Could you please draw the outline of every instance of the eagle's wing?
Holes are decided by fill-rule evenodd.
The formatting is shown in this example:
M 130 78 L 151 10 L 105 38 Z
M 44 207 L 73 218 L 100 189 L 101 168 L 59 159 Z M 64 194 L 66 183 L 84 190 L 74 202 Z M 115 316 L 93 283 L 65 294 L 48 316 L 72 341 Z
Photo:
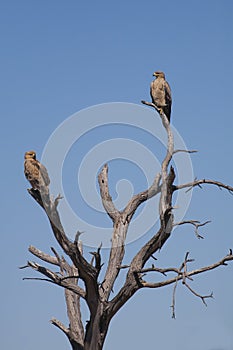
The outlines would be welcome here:
M 152 81 L 150 85 L 150 94 L 153 104 L 154 102 L 153 91 L 154 85 L 153 87 L 154 83 L 153 85 L 154 81 Z
M 165 96 L 166 104 L 170 104 L 171 106 L 172 100 L 171 89 L 169 83 L 166 81 L 165 80 L 164 86 Z
M 170 123 L 171 112 L 171 108 L 172 100 L 171 90 L 170 86 L 166 80 L 164 83 L 165 102 L 166 106 L 164 108 L 164 112 L 166 115 Z
M 45 186 L 49 186 L 50 182 L 50 180 L 47 170 L 45 166 L 39 162 L 37 162 L 38 164 L 39 170 Z

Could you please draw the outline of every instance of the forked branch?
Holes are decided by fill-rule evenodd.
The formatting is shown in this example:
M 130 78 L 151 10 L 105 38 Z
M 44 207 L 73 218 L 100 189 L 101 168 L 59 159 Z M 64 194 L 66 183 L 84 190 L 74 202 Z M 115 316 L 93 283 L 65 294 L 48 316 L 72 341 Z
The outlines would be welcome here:
M 200 223 L 200 221 L 194 220 L 185 220 L 177 223 L 174 223 L 173 227 L 174 226 L 179 226 L 187 224 L 190 224 L 194 226 L 195 228 L 195 234 L 198 239 L 203 239 L 204 237 L 200 235 L 198 231 L 199 227 L 200 227 L 204 226 L 212 221 L 209 220 L 203 223 Z
M 113 316 L 136 291 L 142 287 L 142 280 L 141 275 L 136 272 L 141 270 L 153 254 L 162 247 L 169 237 L 173 227 L 172 201 L 173 189 L 173 184 L 175 177 L 175 172 L 172 166 L 168 170 L 174 151 L 174 143 L 173 136 L 168 119 L 164 113 L 161 113 L 160 116 L 167 133 L 168 138 L 166 155 L 162 163 L 161 174 L 157 175 L 155 181 L 157 190 L 156 193 L 160 193 L 160 203 L 159 207 L 160 215 L 160 227 L 156 234 L 141 248 L 132 260 L 126 278 L 125 283 L 116 296 L 112 300 L 110 309 Z M 155 108 L 156 111 L 160 113 L 160 111 L 154 104 L 143 101 L 142 103 L 146 104 Z M 135 198 L 133 198 L 126 207 L 126 209 L 130 208 Z M 136 203 L 133 213 L 140 204 L 140 201 L 136 201 Z M 117 266 L 121 266 L 121 261 L 118 261 Z M 159 185 L 160 179 L 162 179 L 161 185 Z

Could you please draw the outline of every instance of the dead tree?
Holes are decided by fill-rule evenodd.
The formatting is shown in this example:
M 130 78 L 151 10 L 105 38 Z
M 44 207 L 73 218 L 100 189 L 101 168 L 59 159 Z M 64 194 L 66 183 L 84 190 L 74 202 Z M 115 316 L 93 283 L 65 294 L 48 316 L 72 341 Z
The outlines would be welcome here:
M 69 240 L 62 226 L 58 210 L 59 196 L 54 200 L 50 199 L 44 204 L 40 191 L 31 189 L 27 190 L 44 210 L 49 220 L 55 238 L 65 255 L 60 255 L 53 247 L 52 254 L 47 254 L 32 246 L 28 247 L 31 254 L 45 262 L 58 267 L 60 272 L 54 271 L 35 262 L 29 261 L 23 268 L 29 267 L 39 272 L 44 277 L 35 279 L 44 280 L 64 288 L 69 325 L 68 327 L 56 319 L 52 319 L 51 323 L 60 329 L 67 337 L 73 350 L 102 350 L 110 323 L 113 317 L 138 290 L 144 288 L 158 288 L 168 285 L 173 285 L 172 315 L 175 318 L 175 299 L 176 287 L 179 281 L 195 296 L 199 298 L 205 303 L 207 298 L 211 298 L 213 294 L 201 295 L 190 287 L 189 281 L 192 280 L 192 276 L 217 268 L 233 260 L 232 249 L 227 255 L 211 265 L 192 270 L 187 269 L 191 260 L 187 251 L 183 262 L 180 267 L 160 268 L 153 264 L 149 265 L 149 259 L 154 258 L 154 254 L 160 250 L 169 238 L 174 227 L 180 225 L 189 224 L 194 226 L 197 237 L 201 238 L 197 229 L 209 222 L 201 223 L 191 219 L 174 224 L 173 207 L 173 193 L 185 188 L 190 189 L 203 184 L 210 184 L 227 190 L 232 193 L 233 187 L 229 186 L 217 181 L 204 179 L 196 179 L 189 183 L 181 184 L 175 184 L 176 175 L 171 163 L 174 154 L 187 150 L 174 150 L 173 134 L 165 114 L 160 115 L 164 127 L 167 133 L 167 150 L 161 168 L 161 172 L 155 176 L 154 181 L 148 189 L 133 196 L 129 201 L 124 210 L 120 211 L 115 207 L 109 191 L 108 180 L 108 165 L 105 164 L 98 176 L 100 193 L 104 209 L 111 219 L 113 224 L 113 229 L 108 259 L 105 263 L 106 268 L 103 278 L 99 281 L 102 268 L 101 255 L 101 246 L 93 253 L 90 262 L 83 254 L 79 231 L 74 241 Z M 155 196 L 159 196 L 159 217 L 160 223 L 158 231 L 141 247 L 128 265 L 122 265 L 125 252 L 125 242 L 129 225 L 134 214 L 141 204 Z M 125 280 L 122 286 L 117 293 L 112 295 L 114 284 L 122 269 L 127 269 Z M 85 326 L 81 316 L 80 305 L 81 298 L 87 305 L 90 317 Z M 153 283 L 146 280 L 146 274 L 155 272 L 162 274 L 161 281 Z M 158 112 L 157 107 L 152 103 L 143 101 L 141 102 L 152 107 Z

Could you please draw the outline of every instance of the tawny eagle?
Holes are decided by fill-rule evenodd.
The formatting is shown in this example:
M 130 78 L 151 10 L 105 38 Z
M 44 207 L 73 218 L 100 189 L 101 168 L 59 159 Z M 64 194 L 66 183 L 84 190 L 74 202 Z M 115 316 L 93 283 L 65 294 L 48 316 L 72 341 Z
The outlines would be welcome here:
M 32 187 L 34 190 L 38 190 L 44 194 L 48 194 L 49 192 L 48 185 L 49 187 L 50 181 L 49 176 L 47 170 L 44 165 L 43 165 L 36 159 L 36 155 L 35 151 L 29 151 L 25 153 L 24 169 L 24 173 L 26 178 L 30 183 Z
M 166 116 L 169 122 L 170 122 L 171 110 L 172 99 L 171 94 L 171 89 L 168 83 L 165 79 L 165 75 L 162 71 L 157 71 L 152 74 L 157 78 L 151 82 L 150 89 L 150 93 L 152 100 L 153 103 L 157 106 L 161 113 L 163 112 Z

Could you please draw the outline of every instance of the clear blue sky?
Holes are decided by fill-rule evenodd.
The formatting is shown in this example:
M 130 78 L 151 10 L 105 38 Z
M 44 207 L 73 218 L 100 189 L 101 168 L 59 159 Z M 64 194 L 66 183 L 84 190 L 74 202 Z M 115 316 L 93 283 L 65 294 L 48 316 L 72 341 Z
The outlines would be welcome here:
M 2 206 L 1 283 L 1 349 L 51 349 L 62 350 L 70 348 L 65 337 L 48 322 L 53 316 L 67 323 L 62 290 L 44 283 L 21 281 L 24 276 L 39 276 L 26 270 L 17 270 L 30 259 L 35 260 L 26 250 L 31 244 L 48 253 L 51 246 L 56 246 L 48 223 L 42 211 L 26 192 L 28 186 L 23 174 L 23 155 L 26 150 L 35 149 L 40 159 L 46 143 L 53 131 L 72 114 L 87 107 L 108 102 L 123 102 L 139 104 L 141 99 L 149 99 L 149 86 L 154 70 L 164 70 L 173 92 L 172 124 L 182 136 L 188 148 L 198 149 L 198 153 L 192 156 L 194 175 L 200 178 L 212 178 L 233 185 L 232 143 L 233 57 L 233 4 L 231 0 L 159 1 L 153 0 L 137 1 L 58 1 L 11 0 L 0 3 L 1 87 L 1 148 L 2 170 L 1 193 Z M 228 266 L 196 278 L 192 285 L 202 294 L 214 292 L 215 299 L 209 300 L 207 308 L 196 298 L 180 286 L 177 296 L 177 320 L 172 320 L 170 311 L 172 287 L 158 290 L 140 291 L 120 312 L 113 320 L 105 346 L 106 350 L 126 349 L 233 350 L 233 263 Z M 233 244 L 232 214 L 233 197 L 226 192 L 206 186 L 203 190 L 195 189 L 186 219 L 209 220 L 213 221 L 201 231 L 206 237 L 200 241 L 196 239 L 190 227 L 183 227 L 175 232 L 158 257 L 159 266 L 179 265 L 188 250 L 196 260 L 193 266 L 198 267 L 218 260 L 225 255 Z M 68 156 L 68 162 L 64 172 L 72 178 L 64 181 L 64 188 L 74 207 L 79 208 L 86 220 L 91 216 L 82 201 L 75 203 L 71 185 L 77 172 L 75 160 L 79 149 L 78 143 Z M 134 176 L 134 168 L 120 167 L 112 161 L 112 183 L 125 178 L 133 183 L 135 189 L 142 190 L 145 184 L 140 178 L 140 171 Z M 118 137 L 134 138 L 151 150 L 150 142 L 146 134 L 128 133 L 124 128 L 117 127 Z M 143 238 L 126 246 L 130 257 L 136 252 Z M 86 145 L 100 142 L 98 133 L 86 137 Z M 152 152 L 157 152 L 161 155 L 159 142 Z

